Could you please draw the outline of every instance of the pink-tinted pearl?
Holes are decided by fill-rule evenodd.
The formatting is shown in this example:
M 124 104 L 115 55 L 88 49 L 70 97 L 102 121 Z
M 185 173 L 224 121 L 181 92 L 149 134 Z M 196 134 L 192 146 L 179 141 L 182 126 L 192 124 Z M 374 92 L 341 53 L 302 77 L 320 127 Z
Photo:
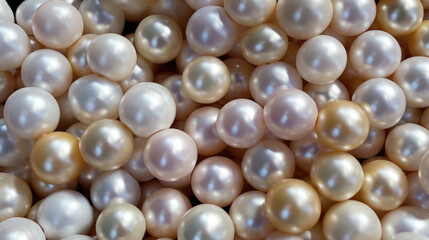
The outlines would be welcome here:
M 237 58 L 227 58 L 224 62 L 230 72 L 231 84 L 229 89 L 225 96 L 219 101 L 222 103 L 226 103 L 230 101 L 235 99 L 242 98 L 250 99 L 251 95 L 249 87 L 249 80 L 254 68 L 253 66 L 243 59 Z
M 143 155 L 144 146 L 145 146 L 147 139 L 140 138 L 138 137 L 134 137 L 134 143 L 133 152 L 130 158 L 127 162 L 122 168 L 123 168 L 129 172 L 137 181 L 142 182 L 148 181 L 154 178 L 147 167 L 146 166 L 144 162 Z

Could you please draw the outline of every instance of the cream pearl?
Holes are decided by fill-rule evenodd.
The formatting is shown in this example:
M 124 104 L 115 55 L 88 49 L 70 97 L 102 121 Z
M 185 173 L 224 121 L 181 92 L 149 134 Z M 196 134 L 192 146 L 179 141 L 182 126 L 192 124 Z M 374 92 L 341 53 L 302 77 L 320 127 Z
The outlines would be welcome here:
M 21 68 L 21 76 L 24 86 L 29 87 L 38 87 L 47 91 L 56 98 L 66 92 L 72 82 L 73 72 L 71 66 L 66 57 L 59 52 L 49 49 L 41 49 L 33 52 L 26 57 Z
M 92 123 L 86 128 L 81 137 L 79 144 L 79 148 L 83 158 L 86 163 L 98 169 L 105 171 L 117 169 L 126 163 L 131 156 L 133 148 L 133 136 L 130 130 L 119 121 L 107 119 L 99 120 Z
M 39 178 L 32 171 L 29 178 L 32 190 L 41 198 L 44 198 L 55 192 L 57 192 L 63 190 L 76 190 L 78 183 L 77 179 L 65 184 L 57 185 L 50 184 L 45 182 Z
M 1 147 L 0 152 L 0 167 L 11 167 L 16 166 L 28 160 L 30 155 L 31 150 L 33 146 L 34 142 L 33 140 L 25 139 L 20 138 L 16 137 L 9 132 L 4 120 L 5 119 L 0 119 L 0 143 Z
M 146 228 L 148 233 L 152 236 L 159 238 L 177 238 L 177 230 L 183 216 L 192 206 L 188 198 L 181 192 L 177 190 L 169 188 L 164 188 L 156 191 L 147 198 L 143 205 L 142 210 L 147 222 Z
M 196 239 L 203 235 L 205 240 L 234 240 L 234 232 L 235 232 L 233 223 L 230 217 L 224 210 L 217 206 L 210 204 L 201 204 L 192 208 L 186 213 L 182 219 L 177 231 L 178 239 L 179 240 Z
M 32 196 L 31 191 L 27 183 L 20 178 L 8 173 L 0 173 L 0 199 L 2 199 L 0 203 L 0 221 L 2 221 L 14 217 L 25 217 L 30 209 L 32 202 Z
M 341 202 L 336 204 L 328 210 L 323 219 L 323 231 L 326 239 L 330 240 L 337 239 L 351 239 L 355 240 L 359 239 L 378 240 L 382 237 L 382 227 L 376 213 L 369 207 L 363 203 L 352 200 Z
M 232 160 L 224 157 L 214 156 L 201 161 L 195 168 L 192 175 L 191 182 L 192 191 L 197 199 L 201 202 L 204 203 L 214 204 L 220 207 L 224 207 L 230 205 L 234 200 L 242 191 L 244 179 L 239 166 Z
M 424 189 L 422 184 L 421 184 L 418 172 L 413 172 L 407 175 L 408 186 L 408 190 L 409 189 L 407 197 L 403 205 L 419 207 L 426 210 L 427 211 L 429 211 L 429 195 Z
M 265 193 L 260 192 L 256 191 L 251 191 L 242 194 L 234 200 L 230 208 L 229 213 L 234 223 L 237 235 L 244 239 L 252 240 L 257 239 L 265 239 L 274 229 L 274 228 L 269 221 L 266 216 L 263 207 L 265 203 Z
M 396 70 L 400 63 L 401 59 L 401 49 L 396 39 L 388 33 L 377 30 L 371 30 L 362 34 L 354 40 L 349 50 L 349 60 L 354 71 L 362 77 L 367 79 L 381 77 L 386 77 L 392 74 Z
M 27 183 L 30 183 L 30 181 L 31 167 L 29 161 L 25 161 L 13 167 L 1 167 L 0 170 L 2 172 L 9 173 L 16 176 L 21 178 L 22 179 Z
M 231 17 L 234 21 L 241 25 L 246 26 L 254 26 L 262 23 L 266 21 L 271 17 L 274 12 L 276 5 L 276 0 L 266 0 L 262 1 L 252 0 L 248 1 L 244 0 L 225 0 L 224 3 L 224 7 L 226 11 Z
M 317 35 L 324 31 L 328 26 L 332 18 L 333 12 L 333 6 L 330 0 L 281 0 L 277 2 L 276 13 L 277 20 L 280 26 L 286 31 L 287 35 L 297 39 L 308 39 Z
M 307 40 L 299 49 L 296 56 L 296 66 L 298 71 L 303 78 L 309 82 L 315 84 L 326 84 L 331 83 L 340 77 L 346 67 L 347 59 L 347 54 L 342 44 L 336 39 L 330 36 L 324 35 L 319 35 Z
M 73 124 L 68 128 L 67 128 L 66 132 L 70 133 L 71 134 L 80 140 L 80 138 L 87 126 L 87 125 L 80 122 L 77 122 Z
M 11 8 L 8 4 L 6 0 L 1 0 L 0 3 L 0 21 L 14 22 L 15 20 L 14 14 Z
M 302 138 L 311 132 L 315 125 L 317 117 L 317 106 L 308 94 L 298 89 L 291 88 L 289 89 L 284 89 L 280 90 L 270 98 L 269 98 L 264 107 L 264 119 L 268 129 L 279 138 L 287 140 L 296 140 Z
M 421 185 L 426 192 L 427 193 L 429 194 L 429 175 L 428 171 L 429 167 L 429 154 L 428 152 L 421 158 L 418 171 L 418 173 Z
M 66 56 L 73 70 L 73 72 L 76 76 L 81 77 L 93 73 L 89 67 L 87 59 L 87 51 L 89 44 L 98 36 L 95 34 L 85 34 L 74 44 L 68 49 Z
M 284 179 L 293 177 L 295 170 L 295 164 L 294 157 L 288 146 L 279 141 L 273 140 L 263 140 L 250 148 L 247 149 L 242 159 L 241 166 L 244 177 L 249 184 L 257 190 L 266 192 L 273 184 Z
M 27 35 L 23 29 L 19 26 L 11 22 L 0 22 L 0 71 L 13 70 L 19 68 L 22 64 L 24 60 L 31 51 L 30 41 Z
M 119 115 L 122 123 L 124 123 L 136 135 L 144 138 L 148 137 L 154 133 L 170 127 L 175 119 L 176 111 L 176 106 L 174 98 L 168 89 L 159 84 L 149 82 L 145 82 L 134 85 L 126 92 L 121 100 L 119 107 Z
M 36 10 L 44 3 L 51 0 L 25 0 L 27 1 L 22 1 L 21 4 L 17 7 L 16 12 L 16 21 L 19 26 L 29 35 L 33 35 L 32 27 L 33 17 Z
M 429 58 L 425 57 L 411 57 L 401 62 L 393 76 L 393 81 L 395 81 L 403 91 L 405 95 L 407 102 L 408 106 L 420 108 L 429 106 L 429 76 L 426 71 L 429 66 Z
M 13 217 L 15 218 L 10 218 L 1 222 L 0 225 L 0 234 L 4 240 L 12 240 L 16 239 L 25 240 L 46 240 L 45 234 L 39 225 L 35 222 L 31 220 L 25 218 L 17 217 Z
M 375 78 L 366 81 L 359 85 L 353 94 L 352 101 L 360 105 L 367 115 L 370 122 L 370 128 L 383 129 L 390 128 L 399 122 L 404 113 L 407 102 L 404 93 L 398 85 L 388 79 L 382 78 Z
M 332 0 L 333 8 L 333 16 L 331 21 L 330 26 L 334 31 L 344 36 L 355 36 L 361 34 L 369 28 L 373 22 L 376 16 L 376 3 L 372 0 Z
M 272 24 L 268 23 L 266 24 L 262 24 L 248 29 L 241 38 L 240 46 L 243 57 L 250 63 L 256 65 L 260 65 L 280 60 L 286 53 L 288 45 L 288 40 L 287 36 L 279 26 Z
M 315 84 L 309 83 L 304 86 L 303 91 L 307 93 L 314 101 L 320 110 L 326 103 L 333 101 L 340 100 L 351 100 L 347 88 L 338 80 L 334 80 L 336 81 L 326 84 Z
M 152 175 L 161 180 L 168 181 L 175 181 L 191 173 L 197 161 L 197 148 L 194 142 L 190 136 L 184 132 L 176 129 L 165 129 L 154 134 L 148 139 L 144 149 L 143 156 L 144 162 Z
M 249 80 L 252 73 L 255 67 L 249 63 L 245 60 L 241 58 L 227 58 L 224 62 L 230 72 L 231 84 L 227 93 L 219 102 L 223 104 L 235 99 L 241 98 L 250 99 L 251 95 L 249 88 Z
M 32 21 L 32 30 L 34 35 L 38 41 L 49 48 L 58 49 L 62 49 L 70 47 L 73 44 L 82 36 L 84 26 L 81 14 L 79 12 L 74 6 L 62 1 L 48 1 L 40 6 L 35 12 Z
M 245 99 L 237 99 L 229 102 L 223 106 L 218 115 L 216 122 L 216 128 L 219 135 L 220 139 L 230 146 L 238 148 L 247 148 L 255 144 L 261 140 L 265 132 L 265 125 L 263 117 L 263 109 L 258 104 L 251 100 Z
M 186 32 L 186 27 L 189 20 L 194 11 L 186 4 L 185 0 L 148 0 L 149 9 L 148 15 L 164 15 L 169 17 L 173 19 L 181 28 L 182 32 Z M 142 4 L 138 1 L 138 5 Z
M 114 201 L 120 201 L 127 202 L 134 205 L 137 205 L 140 199 L 140 187 L 138 183 L 126 170 L 121 169 L 117 169 L 112 171 L 102 173 L 96 177 L 95 181 L 91 185 L 90 193 L 91 201 L 97 209 L 101 211 Z
M 130 88 L 135 85 L 142 82 L 152 82 L 153 80 L 153 72 L 149 63 L 141 57 L 142 56 L 137 55 L 137 62 L 133 70 L 130 75 L 123 80 L 119 82 L 120 85 L 123 91 L 125 92 Z
M 255 68 L 250 77 L 249 85 L 251 94 L 253 98 L 256 102 L 262 106 L 264 106 L 269 97 L 281 89 L 291 88 L 302 89 L 303 84 L 300 76 L 295 68 L 289 64 L 284 62 L 275 62 L 266 65 L 262 65 Z
M 427 227 L 429 223 L 429 213 L 421 208 L 409 206 L 403 206 L 396 209 L 385 214 L 381 220 L 383 235 L 382 240 L 388 240 L 393 239 L 394 236 L 400 233 L 405 232 L 412 232 L 429 238 L 429 231 Z
M 175 60 L 179 72 L 183 72 L 184 69 L 187 64 L 199 56 L 190 46 L 186 38 L 182 43 L 181 49 L 180 50 Z
M 8 71 L 0 71 L 0 103 L 4 103 L 10 95 L 14 92 L 15 88 L 15 80 L 13 75 Z
M 102 240 L 125 239 L 142 239 L 145 233 L 146 229 L 146 223 L 145 218 L 142 213 L 138 208 L 131 204 L 127 203 L 112 203 L 100 213 L 95 226 L 97 238 Z
M 108 1 L 92 0 L 84 0 L 78 9 L 82 17 L 84 24 L 84 33 L 86 34 L 90 33 L 97 34 L 112 33 L 121 34 L 124 28 L 125 22 L 125 18 L 124 13 L 121 8 L 118 8 L 118 6 L 112 2 Z
M 5 113 L 5 122 L 10 133 L 18 137 L 28 139 L 35 139 L 47 133 L 54 131 L 58 124 L 60 116 L 59 107 L 57 102 L 54 97 L 44 90 L 36 87 L 26 87 L 16 91 L 10 96 L 6 102 L 4 111 Z M 37 103 L 37 108 L 32 107 Z
M 429 31 L 429 21 L 425 19 L 418 27 L 415 31 L 408 36 L 408 48 L 412 56 L 424 56 L 429 57 L 429 47 L 428 43 L 429 37 L 428 39 Z
M 158 190 L 163 188 L 163 185 L 161 185 L 160 181 L 156 180 L 158 179 L 154 179 L 149 181 L 148 181 L 141 184 L 140 186 L 141 192 L 141 197 L 138 206 L 141 207 L 146 199 L 153 193 Z
M 60 239 L 67 236 L 75 234 L 86 234 L 90 230 L 93 220 L 93 210 L 88 200 L 81 194 L 75 191 L 68 190 L 64 190 L 52 194 L 45 198 L 40 205 L 37 215 L 37 221 L 43 229 L 47 238 L 50 239 Z
M 118 83 L 114 82 L 95 74 L 91 74 L 82 77 L 73 82 L 68 91 L 68 98 L 71 111 L 76 118 L 83 123 L 89 124 L 95 121 L 108 118 L 109 119 L 116 119 L 119 114 L 119 105 L 123 95 L 122 90 Z
M 365 159 L 373 157 L 379 153 L 384 146 L 385 138 L 385 131 L 382 129 L 377 129 L 371 128 L 369 131 L 368 135 L 364 142 L 358 147 L 348 152 L 357 158 Z
M 294 234 L 282 232 L 277 230 L 268 235 L 266 239 L 264 240 L 324 240 L 325 238 L 323 234 L 322 227 L 320 222 L 318 222 L 314 227 L 300 234 Z
M 390 131 L 386 138 L 385 145 L 386 154 L 391 161 L 396 164 L 402 169 L 408 171 L 418 171 L 420 161 L 424 154 L 429 148 L 429 131 L 426 129 L 416 124 L 411 123 L 407 123 L 397 126 Z
M 40 200 L 33 204 L 28 213 L 26 217 L 26 218 L 31 220 L 33 221 L 37 221 L 37 212 L 39 208 L 41 203 L 42 203 L 43 199 L 41 200 Z
M 200 55 L 220 56 L 225 54 L 231 50 L 237 38 L 237 25 L 228 16 L 224 8 L 217 6 L 209 6 L 198 9 L 191 17 L 186 27 L 186 37 L 188 40 L 189 44 L 194 51 Z
M 317 135 L 315 131 L 312 131 L 311 133 L 304 137 L 298 140 L 290 141 L 290 149 L 294 155 L 296 166 L 301 170 L 306 172 L 310 172 L 311 167 L 317 155 L 323 152 L 331 151 L 330 149 L 324 148 L 320 143 Z
M 154 177 L 150 172 L 146 166 L 144 162 L 143 155 L 144 146 L 145 146 L 147 139 L 143 139 L 138 137 L 134 137 L 133 153 L 132 154 L 130 158 L 127 162 L 123 167 L 123 169 L 127 170 L 137 181 L 142 182 L 148 181 L 154 178 Z

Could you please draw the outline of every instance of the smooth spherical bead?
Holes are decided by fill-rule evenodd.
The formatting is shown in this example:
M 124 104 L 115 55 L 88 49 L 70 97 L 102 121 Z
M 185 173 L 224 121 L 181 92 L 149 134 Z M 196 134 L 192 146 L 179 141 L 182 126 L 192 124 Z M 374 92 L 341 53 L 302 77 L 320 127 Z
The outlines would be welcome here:
M 322 145 L 338 151 L 348 151 L 356 148 L 362 144 L 368 136 L 369 130 L 369 120 L 364 110 L 358 105 L 350 101 L 340 100 L 327 103 L 319 112 L 318 119 L 315 129 L 319 140 Z
M 133 136 L 130 130 L 120 122 L 116 120 L 105 119 L 99 120 L 92 123 L 86 128 L 81 137 L 79 144 L 80 151 L 85 162 L 95 168 L 105 171 L 116 169 L 125 164 L 131 156 L 133 149 Z
M 28 160 L 30 155 L 31 150 L 33 146 L 34 142 L 33 140 L 25 139 L 20 138 L 16 137 L 9 132 L 5 123 L 4 119 L 0 119 L 0 145 L 2 146 L 0 150 L 0 167 L 11 167 L 16 166 Z
M 371 240 L 379 240 L 382 235 L 382 227 L 376 213 L 369 207 L 363 203 L 354 200 L 350 200 L 342 202 L 336 204 L 328 210 L 323 219 L 323 232 L 327 240 L 344 239 L 356 240 L 361 238 Z
M 269 98 L 264 107 L 264 119 L 268 129 L 279 138 L 287 140 L 296 140 L 302 138 L 308 134 L 313 130 L 316 123 L 318 109 L 316 105 L 309 95 L 302 91 L 294 88 L 280 90 Z
M 403 232 L 412 232 L 429 238 L 429 231 L 427 227 L 429 223 L 429 213 L 421 208 L 410 206 L 403 206 L 396 209 L 385 214 L 381 220 L 382 228 L 383 232 L 383 236 L 382 240 L 391 240 L 396 235 Z
M 186 27 L 188 23 L 191 16 L 194 12 L 191 7 L 187 5 L 185 0 L 152 0 L 148 1 L 149 9 L 148 15 L 164 15 L 169 17 L 173 19 L 181 28 L 182 32 L 186 32 Z M 137 0 L 139 5 L 142 3 L 138 0 Z
M 81 235 L 70 235 L 70 236 L 60 239 L 63 240 L 92 240 L 95 238 L 89 237 L 91 236 Z
M 68 49 L 66 56 L 73 70 L 73 72 L 76 76 L 81 77 L 93 73 L 91 69 L 89 67 L 87 57 L 87 51 L 89 44 L 99 35 L 93 34 L 87 34 L 82 36 L 79 40 Z
M 296 66 L 298 71 L 303 78 L 309 82 L 315 84 L 326 84 L 331 83 L 338 79 L 345 69 L 347 61 L 347 54 L 343 45 L 333 37 L 325 35 L 319 35 L 307 40 L 299 49 L 296 56 Z
M 84 0 L 78 9 L 82 17 L 84 24 L 84 34 L 95 34 L 114 33 L 121 34 L 124 28 L 125 21 L 125 17 L 122 9 L 112 2 L 108 1 L 92 0 Z
M 429 20 L 424 20 L 418 27 L 415 31 L 408 36 L 408 48 L 412 56 L 422 56 L 429 57 L 429 37 L 428 39 L 429 33 Z
M 369 28 L 373 22 L 376 16 L 376 3 L 372 0 L 332 0 L 333 8 L 333 16 L 331 21 L 330 26 L 334 31 L 344 36 L 355 36 L 361 34 Z
M 2 221 L 14 217 L 25 217 L 30 209 L 32 202 L 32 194 L 30 189 L 26 182 L 25 182 L 20 178 L 11 174 L 2 172 L 0 175 L 0 221 Z
M 249 87 L 249 83 L 250 77 L 255 67 L 249 63 L 245 60 L 241 58 L 227 58 L 224 62 L 230 72 L 231 84 L 227 93 L 219 102 L 223 104 L 235 99 L 241 98 L 250 99 L 251 95 Z
M 244 177 L 249 184 L 257 190 L 266 192 L 271 186 L 277 182 L 287 178 L 292 178 L 295 172 L 295 164 L 294 157 L 288 146 L 279 141 L 273 140 L 263 140 L 250 148 L 247 149 L 242 159 L 241 166 Z
M 119 83 L 123 91 L 124 92 L 125 92 L 130 88 L 135 85 L 139 83 L 146 82 L 152 82 L 153 80 L 153 72 L 151 67 L 150 64 L 139 55 L 137 55 L 137 62 L 133 70 L 130 75 L 129 75 L 123 80 L 119 81 Z
M 25 218 L 17 217 L 13 217 L 15 218 L 10 218 L 1 222 L 0 225 L 0 234 L 3 240 L 14 240 L 18 239 L 23 240 L 46 240 L 45 234 L 39 225 L 35 222 L 31 220 Z
M 88 125 L 84 124 L 80 122 L 77 122 L 71 125 L 71 126 L 67 128 L 66 132 L 69 133 L 74 136 L 80 140 L 80 138 L 84 131 Z
M 183 72 L 184 69 L 187 64 L 199 56 L 190 46 L 187 40 L 185 39 L 182 43 L 181 49 L 180 50 L 175 60 L 179 72 Z
M 44 3 L 51 0 L 25 0 L 27 1 L 22 1 L 20 5 L 17 8 L 15 13 L 16 17 L 16 21 L 19 26 L 29 35 L 34 35 L 32 30 L 32 26 L 33 18 L 35 11 Z
M 122 168 L 128 171 L 137 181 L 142 182 L 148 181 L 154 178 L 154 177 L 150 172 L 146 166 L 144 162 L 143 155 L 144 146 L 145 146 L 147 139 L 140 138 L 138 137 L 134 137 L 133 153 L 132 154 L 130 158 L 127 162 Z
M 304 86 L 303 91 L 307 93 L 315 102 L 319 110 L 327 103 L 332 101 L 341 100 L 350 100 L 350 96 L 346 87 L 338 80 L 334 80 L 336 81 L 326 84 L 315 84 L 309 83 Z
M 263 23 L 269 19 L 273 14 L 275 10 L 276 4 L 276 0 L 265 0 L 261 1 L 255 0 L 225 0 L 224 3 L 224 7 L 227 12 L 232 19 L 239 24 L 245 26 L 254 26 Z
M 379 153 L 382 149 L 384 146 L 385 138 L 386 134 L 384 129 L 377 129 L 371 128 L 369 131 L 368 135 L 364 142 L 358 147 L 348 152 L 357 158 L 363 159 L 367 159 L 368 158 L 373 157 Z
M 23 29 L 19 26 L 11 22 L 0 22 L 0 71 L 13 70 L 19 68 L 22 64 L 24 60 L 31 51 L 30 41 L 27 35 Z
M 0 3 L 0 21 L 14 22 L 15 20 L 14 14 L 11 8 L 8 4 L 6 0 L 1 0 Z
M 50 48 L 57 49 L 64 49 L 69 47 L 77 41 L 82 35 L 84 26 L 81 14 L 79 12 L 75 7 L 63 1 L 49 1 L 40 6 L 35 12 L 32 21 L 32 31 L 37 40 L 42 44 Z
M 324 148 L 320 143 L 317 135 L 315 131 L 312 131 L 311 133 L 304 137 L 298 140 L 290 141 L 290 149 L 294 155 L 296 166 L 301 170 L 306 172 L 310 172 L 311 167 L 317 155 L 326 151 L 330 151 L 330 149 Z
M 179 240 L 196 239 L 203 235 L 205 240 L 234 240 L 234 225 L 230 217 L 224 210 L 217 206 L 210 204 L 201 204 L 192 208 L 186 213 L 182 219 L 177 231 L 178 239 Z
M 189 7 L 190 7 L 194 10 L 198 10 L 200 8 L 208 6 L 223 6 L 224 3 L 223 0 L 185 0 L 185 1 Z
M 419 207 L 426 210 L 427 211 L 429 211 L 429 193 L 426 192 L 421 183 L 418 172 L 412 172 L 407 175 L 408 187 L 409 191 L 406 199 L 404 203 L 404 205 L 409 206 L 414 206 Z

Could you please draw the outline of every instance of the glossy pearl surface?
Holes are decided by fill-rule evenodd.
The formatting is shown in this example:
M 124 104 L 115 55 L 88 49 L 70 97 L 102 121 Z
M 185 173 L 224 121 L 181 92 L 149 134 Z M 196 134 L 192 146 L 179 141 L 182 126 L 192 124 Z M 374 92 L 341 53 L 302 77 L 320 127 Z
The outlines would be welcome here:
M 276 1 L 272 0 L 257 1 L 257 0 L 246 1 L 240 0 L 241 1 L 232 0 L 224 1 L 224 8 L 234 21 L 241 25 L 246 26 L 254 26 L 262 23 L 268 20 L 274 12 L 276 5 Z
M 23 163 L 29 159 L 30 153 L 34 143 L 34 140 L 24 139 L 16 137 L 9 132 L 5 123 L 4 119 L 0 119 L 0 144 L 2 147 L 0 151 L 0 166 L 5 167 L 11 167 L 19 165 L 21 163 Z
M 333 8 L 333 16 L 331 21 L 330 26 L 334 31 L 342 35 L 347 36 L 355 36 L 361 34 L 369 28 L 373 22 L 376 16 L 376 3 L 372 0 L 332 0 Z
M 0 221 L 2 221 L 14 217 L 25 217 L 30 209 L 32 202 L 32 196 L 31 191 L 28 185 L 22 179 L 11 174 L 2 172 L 0 175 Z
M 413 172 L 407 175 L 408 186 L 408 190 L 409 189 L 407 197 L 404 203 L 404 205 L 409 206 L 414 206 L 419 207 L 426 210 L 427 211 L 429 211 L 429 194 L 426 192 L 421 183 L 418 172 Z
M 413 33 L 409 35 L 407 43 L 410 53 L 414 56 L 424 56 L 429 57 L 429 48 L 428 44 L 429 28 L 429 20 L 424 20 Z
M 364 142 L 358 147 L 348 152 L 357 158 L 366 159 L 372 157 L 376 155 L 381 151 L 384 146 L 384 145 L 386 134 L 384 129 L 375 129 L 371 128 L 369 131 L 368 135 Z
M 31 50 L 30 41 L 27 35 L 23 29 L 19 26 L 11 22 L 1 21 L 0 24 L 0 71 L 13 70 L 19 68 L 22 64 L 24 60 Z
M 187 64 L 199 56 L 190 46 L 187 40 L 185 38 L 182 43 L 181 48 L 175 60 L 179 72 L 183 72 L 184 69 Z
M 84 24 L 84 34 L 95 34 L 114 33 L 121 34 L 124 28 L 125 21 L 125 17 L 122 9 L 112 2 L 108 1 L 92 0 L 84 0 L 78 9 L 82 17 Z
M 134 137 L 133 152 L 130 158 L 127 162 L 123 167 L 123 169 L 127 170 L 137 181 L 142 182 L 148 181 L 154 178 L 146 166 L 144 162 L 143 155 L 144 146 L 145 146 L 147 139 L 143 139 L 138 137 Z
M 421 185 L 426 192 L 427 193 L 429 194 L 429 175 L 428 171 L 429 167 L 429 154 L 427 153 L 421 158 L 418 171 L 418 173 Z
M 29 178 L 30 184 L 32 189 L 40 198 L 44 198 L 55 192 L 57 192 L 63 190 L 76 190 L 77 188 L 78 183 L 77 179 L 65 184 L 57 185 L 50 184 L 45 182 L 39 178 L 32 172 L 31 171 Z
M 15 20 L 14 14 L 11 8 L 8 4 L 7 1 L 3 0 L 1 1 L 0 2 L 1 9 L 0 12 L 0 21 L 14 22 Z
M 383 240 L 391 239 L 397 234 L 404 232 L 412 232 L 429 238 L 429 231 L 427 227 L 426 227 L 429 221 L 429 213 L 417 207 L 407 206 L 403 206 L 396 209 L 385 214 L 381 220 L 382 227 L 383 231 Z
M 306 172 L 310 172 L 311 167 L 317 155 L 323 152 L 330 151 L 330 150 L 323 147 L 320 143 L 317 135 L 315 131 L 312 131 L 311 133 L 302 138 L 298 140 L 292 141 L 290 143 L 290 149 L 294 155 L 296 166 L 300 169 Z
M 21 2 L 21 3 L 17 8 L 15 13 L 16 17 L 16 21 L 19 26 L 29 35 L 33 35 L 32 26 L 32 22 L 35 11 L 44 3 L 51 0 L 29 0 Z
M 351 100 L 347 88 L 339 80 L 335 80 L 334 82 L 326 84 L 321 84 L 323 85 L 309 83 L 304 86 L 303 91 L 307 93 L 314 101 L 320 110 L 326 103 L 333 101 L 340 100 Z
M 85 34 L 74 44 L 68 49 L 66 56 L 73 70 L 74 74 L 80 77 L 91 74 L 93 72 L 92 71 L 89 67 L 87 57 L 87 52 L 89 44 L 99 35 L 93 34 Z
M 138 54 L 137 57 L 137 62 L 135 66 L 130 75 L 129 75 L 123 80 L 119 81 L 119 83 L 123 91 L 125 92 L 130 88 L 135 85 L 142 82 L 152 82 L 153 80 L 153 71 L 150 64 L 140 56 Z
M 31 220 L 25 218 L 17 217 L 13 217 L 15 218 L 10 218 L 1 222 L 0 225 L 0 234 L 4 240 L 13 240 L 17 239 L 24 240 L 46 240 L 45 234 L 39 225 L 35 222 Z
M 230 72 L 231 84 L 228 91 L 224 97 L 218 102 L 225 103 L 235 99 L 241 98 L 250 99 L 251 95 L 249 88 L 249 83 L 250 77 L 255 67 L 249 63 L 245 60 L 241 58 L 228 58 L 224 62 Z

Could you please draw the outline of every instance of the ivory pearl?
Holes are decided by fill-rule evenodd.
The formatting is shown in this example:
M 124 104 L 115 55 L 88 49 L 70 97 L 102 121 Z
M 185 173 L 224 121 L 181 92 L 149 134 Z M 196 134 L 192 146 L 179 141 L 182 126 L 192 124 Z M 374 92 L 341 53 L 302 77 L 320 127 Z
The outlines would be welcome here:
M 125 18 L 124 13 L 121 8 L 112 2 L 108 1 L 92 0 L 84 0 L 78 9 L 82 17 L 84 24 L 84 34 L 97 34 L 112 33 L 121 34 L 124 28 L 125 22 Z
M 11 174 L 2 172 L 0 175 L 0 200 L 1 198 L 0 207 L 0 221 L 2 221 L 14 217 L 25 217 L 30 209 L 32 202 L 32 194 L 30 189 L 26 182 L 25 182 L 20 178 Z
M 429 33 L 429 22 L 428 20 L 424 20 L 418 27 L 415 31 L 408 36 L 408 48 L 412 56 L 422 56 L 429 57 L 428 35 Z
M 81 77 L 93 73 L 89 67 L 87 57 L 87 52 L 89 44 L 98 36 L 95 34 L 85 34 L 74 44 L 68 49 L 66 56 L 73 70 L 73 72 L 76 76 Z
M 429 238 L 429 231 L 427 227 L 429 220 L 429 213 L 421 208 L 409 206 L 403 206 L 396 209 L 385 214 L 381 220 L 382 227 L 383 231 L 383 235 L 382 240 L 387 240 L 391 239 L 396 235 L 403 232 L 412 232 Z
M 182 32 L 186 32 L 186 27 L 190 18 L 194 11 L 187 5 L 185 0 L 148 0 L 149 10 L 148 15 L 163 15 L 167 16 L 171 18 L 178 24 L 182 31 Z M 139 1 L 138 4 L 142 4 Z
M 192 9 L 197 10 L 200 8 L 208 6 L 223 6 L 224 2 L 221 0 L 185 0 L 185 1 Z
M 17 239 L 24 240 L 46 240 L 45 234 L 39 225 L 35 222 L 31 220 L 25 218 L 17 217 L 13 217 L 15 218 L 10 218 L 1 222 L 0 225 L 0 234 L 4 240 L 13 240 Z
M 143 155 L 144 146 L 145 146 L 147 139 L 143 139 L 138 137 L 134 137 L 133 153 L 132 154 L 130 158 L 124 166 L 123 164 L 123 169 L 127 170 L 137 181 L 142 182 L 148 181 L 154 178 L 146 166 L 144 162 Z
M 333 8 L 333 16 L 331 21 L 330 26 L 334 31 L 344 36 L 355 36 L 361 34 L 369 28 L 373 22 L 376 16 L 376 3 L 372 0 L 332 0 Z
M 351 100 L 347 88 L 339 80 L 335 80 L 334 82 L 326 84 L 315 84 L 309 83 L 304 86 L 303 91 L 307 93 L 314 101 L 320 110 L 326 103 L 333 101 L 340 100 Z
M 4 71 L 13 70 L 19 68 L 22 64 L 27 55 L 30 54 L 31 48 L 30 41 L 27 35 L 23 29 L 19 26 L 11 22 L 2 21 L 4 22 L 0 22 L 0 71 Z
M 175 60 L 179 72 L 183 72 L 184 69 L 187 64 L 199 56 L 190 46 L 187 40 L 185 40 L 187 39 L 183 40 L 181 48 Z
M 29 35 L 33 35 L 32 27 L 33 17 L 35 12 L 41 5 L 50 0 L 25 0 L 27 1 L 22 1 L 20 5 L 17 8 L 15 13 L 16 17 L 16 21 L 19 26 Z
M 93 240 L 93 238 L 85 235 L 71 235 L 69 236 L 61 239 L 64 240 Z
M 130 75 L 123 80 L 122 79 L 119 83 L 123 91 L 124 92 L 125 92 L 130 88 L 135 85 L 142 82 L 152 82 L 153 80 L 153 72 L 151 67 L 149 63 L 141 57 L 142 56 L 137 55 L 137 62 L 133 70 Z
M 14 14 L 11 8 L 5 0 L 1 0 L 0 3 L 0 21 L 15 22 L 15 19 Z
M 369 131 L 368 135 L 364 142 L 358 147 L 348 152 L 357 158 L 364 159 L 370 158 L 375 156 L 381 151 L 384 146 L 385 140 L 385 130 L 383 129 L 375 129 L 371 128 Z
M 429 166 L 429 155 L 427 151 L 426 154 L 424 154 L 420 161 L 418 172 L 419 177 L 421 185 L 428 195 L 429 193 L 429 176 L 428 172 Z
M 11 167 L 16 166 L 28 160 L 30 155 L 31 150 L 34 144 L 33 140 L 24 139 L 16 137 L 10 134 L 5 123 L 4 119 L 0 119 L 0 141 L 1 145 L 0 154 L 0 166 L 5 167 Z
M 267 0 L 261 1 L 253 0 L 249 1 L 243 0 L 239 1 L 235 0 L 225 0 L 224 3 L 224 8 L 234 21 L 241 25 L 246 26 L 254 26 L 263 23 L 269 19 L 275 10 L 276 4 L 276 0 Z
M 412 172 L 407 175 L 408 187 L 409 191 L 406 199 L 404 203 L 404 205 L 408 206 L 412 206 L 419 207 L 426 210 L 427 211 L 429 211 L 429 195 L 424 189 L 422 184 L 421 184 L 418 172 Z
M 79 122 L 72 124 L 69 128 L 65 131 L 71 134 L 77 138 L 80 139 L 80 138 L 87 126 L 87 125 L 80 122 Z

